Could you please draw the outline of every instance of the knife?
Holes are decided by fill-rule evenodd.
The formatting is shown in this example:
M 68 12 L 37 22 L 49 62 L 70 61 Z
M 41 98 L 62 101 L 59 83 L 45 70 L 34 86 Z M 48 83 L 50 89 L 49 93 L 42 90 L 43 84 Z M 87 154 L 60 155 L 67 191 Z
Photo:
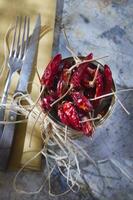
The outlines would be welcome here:
M 38 46 L 39 42 L 39 38 L 41 26 L 41 19 L 40 15 L 38 15 L 36 21 L 34 30 L 30 40 L 23 65 L 21 69 L 19 82 L 18 83 L 17 89 L 14 95 L 18 93 L 18 92 L 23 93 L 27 93 L 28 83 L 29 82 L 33 66 L 37 58 Z M 9 158 L 12 145 L 15 128 L 15 123 L 10 123 L 12 124 L 7 124 L 5 125 L 3 130 L 3 134 L 0 141 L 0 169 L 3 170 L 7 168 L 7 166 Z M 8 121 L 16 121 L 17 117 L 17 113 L 13 112 L 13 109 L 15 104 L 14 102 L 11 106 L 11 112 L 10 110 Z

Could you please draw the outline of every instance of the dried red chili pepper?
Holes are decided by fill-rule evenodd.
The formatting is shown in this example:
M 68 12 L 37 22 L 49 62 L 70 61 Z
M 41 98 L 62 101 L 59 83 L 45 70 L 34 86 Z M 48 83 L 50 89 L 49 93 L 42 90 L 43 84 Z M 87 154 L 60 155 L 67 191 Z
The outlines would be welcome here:
M 49 88 L 53 86 L 54 79 L 59 69 L 59 68 L 62 58 L 61 54 L 57 54 L 50 62 L 46 68 L 43 75 L 41 79 L 41 84 L 44 85 Z
M 89 65 L 86 69 L 86 74 L 87 72 L 89 76 L 90 75 L 92 77 L 94 77 L 96 70 L 97 69 L 93 69 L 90 63 Z
M 70 82 L 74 89 L 75 88 L 80 88 L 81 86 L 81 81 L 83 77 L 83 73 L 84 74 L 87 67 L 87 63 L 82 63 L 84 64 L 80 64 L 80 67 L 79 65 L 73 73 L 71 77 L 71 78 Z
M 68 69 L 64 68 L 61 74 L 60 79 L 57 85 L 57 93 L 60 98 L 66 91 L 67 91 L 69 83 L 70 77 L 70 73 L 68 73 Z
M 89 86 L 89 82 L 92 81 L 96 71 L 96 69 L 94 69 L 94 65 L 92 68 L 92 63 L 88 63 L 88 67 L 86 67 L 86 69 L 83 75 L 83 81 L 82 82 L 83 86 L 88 88 Z M 92 53 L 90 54 L 87 56 L 86 56 L 84 60 L 89 60 L 93 59 L 93 54 Z
M 95 97 L 94 98 L 98 97 L 102 95 L 103 95 L 103 76 L 99 71 L 98 73 L 95 81 L 96 89 Z M 98 106 L 100 99 L 96 100 L 94 100 L 93 103 L 93 107 L 96 108 Z
M 92 122 L 86 120 L 88 120 L 88 119 L 85 115 L 82 119 L 82 121 L 86 121 L 81 123 L 83 133 L 87 136 L 89 137 L 90 135 L 91 137 L 94 131 L 94 128 L 92 124 Z
M 95 87 L 93 88 L 85 88 L 84 90 L 84 94 L 87 99 L 94 98 L 96 91 L 95 92 L 96 88 Z
M 57 94 L 56 93 L 52 93 L 50 94 L 45 96 L 41 101 L 41 106 L 43 110 L 48 111 L 52 108 L 51 107 L 50 105 L 57 99 Z
M 96 91 L 96 87 L 92 88 L 89 88 L 89 93 L 88 91 L 89 98 L 94 98 Z
M 70 125 L 69 120 L 67 116 L 64 112 L 63 110 L 63 106 L 62 105 L 58 107 L 58 115 L 62 123 L 63 123 L 68 126 L 71 126 L 71 123 Z
M 73 92 L 72 91 L 71 96 L 76 106 L 80 109 L 86 112 L 88 112 L 92 111 L 93 107 L 89 100 L 90 99 L 87 99 L 84 95 L 79 92 Z
M 77 112 L 73 104 L 71 103 L 73 102 L 68 101 L 64 102 L 62 105 L 61 103 L 62 108 L 61 112 L 63 112 L 62 115 L 59 113 L 58 114 L 59 116 L 61 121 L 67 125 L 68 124 L 70 124 L 71 127 L 75 129 L 80 130 L 81 128 L 79 121 L 79 117 Z M 65 116 L 65 120 L 64 120 L 62 116 Z M 67 123 L 66 121 L 65 123 L 66 119 L 68 120 Z M 66 117 L 67 115 L 67 118 Z
M 93 58 L 93 53 L 91 53 L 87 55 L 84 59 L 85 60 L 92 60 Z
M 105 65 L 104 68 L 104 94 L 110 93 L 112 88 L 113 81 L 112 78 L 112 73 L 108 65 Z
M 89 75 L 94 76 L 96 69 L 92 68 L 92 63 L 88 63 L 88 67 L 87 67 L 85 72 Z M 87 55 L 84 59 L 85 60 L 92 60 L 93 58 L 93 53 L 91 53 Z
M 68 69 L 73 65 L 73 61 L 66 60 L 62 60 L 61 65 L 62 63 L 62 68 L 64 69 Z
M 66 91 L 67 91 L 70 78 L 70 74 L 68 69 L 70 68 L 70 63 L 64 62 L 63 71 L 60 79 L 57 86 L 57 92 L 60 98 Z M 79 88 L 81 85 L 81 79 L 83 78 L 83 74 L 85 74 L 85 69 L 87 68 L 88 64 L 89 63 L 83 63 L 85 64 L 80 64 L 80 66 L 78 66 L 76 70 L 73 72 L 70 83 L 71 83 L 71 87 L 74 88 Z M 91 54 L 90 54 L 85 58 L 87 59 L 91 59 L 93 56 L 92 52 Z
M 88 88 L 90 87 L 89 83 L 91 83 L 89 82 L 93 80 L 94 75 L 91 74 L 89 69 L 87 68 L 84 74 L 83 73 L 82 83 L 83 87 Z M 95 72 L 92 73 L 95 74 Z M 90 69 L 92 70 L 91 67 Z M 93 71 L 94 71 L 94 70 L 93 69 Z

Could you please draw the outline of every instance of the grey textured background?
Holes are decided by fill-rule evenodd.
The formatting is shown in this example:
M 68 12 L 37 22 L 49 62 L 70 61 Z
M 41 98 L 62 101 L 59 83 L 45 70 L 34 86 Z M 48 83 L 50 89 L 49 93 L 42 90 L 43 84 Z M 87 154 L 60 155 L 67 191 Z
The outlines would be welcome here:
M 58 25 L 62 22 L 66 27 L 68 37 L 72 47 L 74 48 L 78 55 L 87 55 L 90 51 L 94 53 L 95 57 L 109 55 L 109 57 L 100 62 L 110 64 L 113 74 L 114 79 L 117 85 L 117 89 L 122 88 L 133 88 L 133 58 L 133 0 L 64 0 L 63 18 L 61 15 L 61 0 L 58 9 L 58 15 L 56 19 L 56 24 Z M 119 98 L 130 112 L 129 116 L 124 112 L 120 105 L 116 103 L 114 111 L 108 120 L 104 124 L 104 125 L 97 129 L 95 134 L 92 140 L 84 138 L 80 141 L 80 143 L 96 161 L 105 159 L 112 160 L 98 165 L 101 170 L 102 177 L 105 182 L 104 188 L 100 178 L 96 173 L 88 164 L 86 159 L 83 162 L 83 172 L 87 181 L 94 189 L 94 193 L 100 200 L 104 199 L 113 200 L 132 200 L 133 198 L 133 177 L 133 150 L 132 146 L 133 138 L 133 92 L 127 92 L 118 94 Z M 95 199 L 90 196 L 87 189 L 81 191 L 75 194 L 71 192 L 62 197 L 49 197 L 47 191 L 47 186 L 37 195 L 32 195 L 30 196 L 18 194 L 12 189 L 12 182 L 15 172 L 0 172 L 0 200 L 20 200 L 18 199 L 26 200 L 31 199 L 36 200 L 51 199 L 68 200 L 66 199 L 84 200 Z M 25 173 L 22 174 L 20 187 L 22 186 L 30 190 L 38 187 L 41 182 L 41 173 L 31 172 Z M 62 33 L 58 39 L 59 31 L 60 31 L 58 26 L 55 35 L 56 41 L 54 45 L 54 54 L 58 51 L 62 53 L 64 57 L 71 56 L 65 47 L 65 43 Z M 118 166 L 121 166 L 122 171 L 118 170 Z M 58 189 L 57 183 L 54 187 Z

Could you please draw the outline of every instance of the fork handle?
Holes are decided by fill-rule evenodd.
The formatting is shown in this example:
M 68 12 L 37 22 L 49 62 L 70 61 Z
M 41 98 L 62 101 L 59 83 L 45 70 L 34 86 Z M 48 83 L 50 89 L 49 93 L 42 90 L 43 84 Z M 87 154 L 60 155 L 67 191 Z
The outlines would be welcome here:
M 7 167 L 8 163 L 11 150 L 14 134 L 15 127 L 15 123 L 10 123 L 12 124 L 6 124 L 3 129 L 3 134 L 0 141 L 0 170 L 5 170 Z M 17 115 L 17 113 L 16 112 L 10 111 L 9 116 L 9 121 L 8 119 L 9 123 L 11 121 L 16 121 Z M 11 107 L 11 110 L 13 109 L 14 103 Z
M 0 121 L 4 121 L 5 113 L 5 109 L 6 109 L 5 105 L 7 101 L 8 94 L 11 82 L 12 77 L 12 73 L 13 74 L 11 70 L 10 69 L 8 76 L 8 78 L 7 78 L 4 90 L 1 101 L 0 112 Z M 3 130 L 4 124 L 0 124 L 0 139 L 1 139 L 3 132 Z

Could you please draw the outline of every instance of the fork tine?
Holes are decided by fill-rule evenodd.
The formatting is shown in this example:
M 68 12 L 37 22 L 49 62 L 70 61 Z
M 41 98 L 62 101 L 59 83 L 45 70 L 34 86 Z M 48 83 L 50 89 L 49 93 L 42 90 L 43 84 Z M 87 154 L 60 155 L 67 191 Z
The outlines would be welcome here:
M 27 18 L 25 15 L 24 19 L 23 30 L 22 41 L 20 47 L 20 55 L 19 55 L 21 59 L 23 56 L 24 49 L 25 43 L 25 38 L 26 28 Z
M 10 51 L 9 57 L 13 56 L 13 52 L 15 44 L 16 35 L 17 29 L 19 18 L 17 15 L 15 27 L 14 35 L 11 46 Z
M 16 56 L 20 55 L 19 54 L 20 48 L 20 40 L 21 30 L 22 20 L 22 16 L 21 16 L 19 21 L 20 21 L 19 25 L 19 29 L 18 36 L 17 45 Z
M 25 51 L 27 49 L 28 45 L 29 35 L 30 23 L 30 18 L 28 16 L 27 29 L 27 34 L 26 38 Z

